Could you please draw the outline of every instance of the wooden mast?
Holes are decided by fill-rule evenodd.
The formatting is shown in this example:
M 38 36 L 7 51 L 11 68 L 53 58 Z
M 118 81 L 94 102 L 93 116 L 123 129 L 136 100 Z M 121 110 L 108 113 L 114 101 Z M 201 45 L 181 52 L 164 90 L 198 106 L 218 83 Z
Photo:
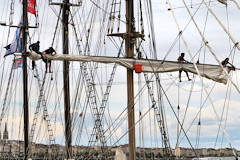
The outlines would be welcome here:
M 69 61 L 64 61 L 63 64 L 63 74 L 64 92 L 64 109 L 65 127 L 65 140 L 67 159 L 71 159 L 72 155 L 72 136 L 71 127 L 70 102 L 69 75 Z M 63 25 L 63 53 L 65 54 L 69 54 L 69 45 L 68 33 L 69 33 L 68 29 L 68 25 L 70 8 L 69 0 L 63 0 L 63 5 L 62 3 L 63 11 L 62 15 Z
M 72 130 L 71 123 L 72 125 L 70 110 L 70 96 L 69 77 L 69 61 L 64 61 L 63 64 L 63 74 L 64 94 L 64 108 L 65 128 L 65 142 L 67 159 L 71 159 L 72 157 Z M 62 14 L 62 22 L 63 26 L 62 31 L 63 36 L 62 39 L 62 44 L 63 54 L 69 54 L 69 36 L 68 38 L 69 32 L 69 27 L 68 29 L 69 20 L 70 6 L 79 6 L 82 4 L 73 4 L 68 1 L 70 0 L 63 0 L 63 3 L 53 2 L 50 3 L 50 5 L 60 5 L 62 8 L 63 9 Z
M 129 159 L 131 160 L 135 160 L 136 158 L 136 154 L 135 135 L 135 131 L 134 104 L 134 93 L 133 74 L 133 70 L 129 69 L 127 69 L 127 93 L 128 117 L 128 126 L 129 134 L 128 132 L 129 138 L 129 145 L 128 143 L 129 151 Z M 133 0 L 126 0 L 126 36 L 127 34 L 125 41 L 125 49 L 126 57 L 133 58 L 134 48 L 133 34 L 135 30 L 134 21 L 134 15 L 133 4 Z
M 27 37 L 28 23 L 27 6 L 27 0 L 23 0 L 22 2 L 23 6 L 23 23 L 21 29 L 22 27 L 22 39 L 23 55 L 22 53 L 23 61 L 23 101 L 24 119 L 24 159 L 26 160 L 28 159 L 29 143 L 28 135 L 29 131 L 29 119 L 28 102 L 28 83 L 27 66 L 27 55 L 26 57 L 27 51 L 27 46 L 26 48 L 27 42 Z

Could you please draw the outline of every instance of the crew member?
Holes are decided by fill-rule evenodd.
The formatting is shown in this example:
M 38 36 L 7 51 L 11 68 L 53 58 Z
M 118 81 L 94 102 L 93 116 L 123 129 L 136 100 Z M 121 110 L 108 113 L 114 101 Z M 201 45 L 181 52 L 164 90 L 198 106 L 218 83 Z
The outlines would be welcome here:
M 41 54 L 40 50 L 39 52 L 40 46 L 40 41 L 36 41 L 38 42 L 34 43 L 29 46 L 29 50 L 32 51 L 36 52 L 37 54 Z M 32 69 L 33 71 L 36 65 L 35 61 L 32 61 Z
M 179 63 L 188 63 L 184 58 L 185 54 L 184 53 L 180 53 L 182 54 L 177 58 L 179 59 L 177 59 Z M 181 74 L 183 70 L 185 72 L 187 76 L 189 81 L 191 80 L 189 77 L 188 72 L 182 69 L 180 69 L 179 72 L 179 82 L 183 82 L 181 80 Z
M 46 55 L 52 55 L 52 56 L 56 55 L 56 51 L 51 47 L 50 48 L 46 50 L 43 52 L 42 53 L 42 58 L 46 65 L 45 64 L 46 68 L 46 72 L 48 72 L 48 62 L 49 64 L 49 72 L 52 73 L 51 66 L 51 60 L 48 60 L 46 57 Z

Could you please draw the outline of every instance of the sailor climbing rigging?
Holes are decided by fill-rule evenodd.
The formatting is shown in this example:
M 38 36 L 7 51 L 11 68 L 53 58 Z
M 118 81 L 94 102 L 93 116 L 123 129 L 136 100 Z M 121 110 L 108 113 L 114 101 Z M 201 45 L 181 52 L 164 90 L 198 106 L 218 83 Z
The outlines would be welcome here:
M 50 48 L 42 52 L 42 58 L 46 65 L 45 64 L 46 68 L 46 73 L 48 70 L 48 62 L 49 64 L 49 72 L 52 73 L 51 66 L 51 60 L 48 60 L 46 57 L 46 55 L 52 55 L 52 56 L 56 55 L 56 51 L 51 47 Z
M 36 52 L 36 53 L 41 55 L 41 52 L 39 51 L 40 47 L 40 41 L 36 41 L 38 42 L 32 44 L 29 46 L 29 50 L 32 51 Z M 32 69 L 33 71 L 36 65 L 34 59 L 32 62 Z
M 184 53 L 180 53 L 182 54 L 177 58 L 179 59 L 177 59 L 179 63 L 190 63 L 184 59 L 185 54 Z M 179 72 L 179 82 L 183 82 L 181 80 L 181 74 L 183 70 L 185 72 L 187 76 L 189 81 L 191 80 L 189 77 L 188 72 L 184 70 L 180 69 Z

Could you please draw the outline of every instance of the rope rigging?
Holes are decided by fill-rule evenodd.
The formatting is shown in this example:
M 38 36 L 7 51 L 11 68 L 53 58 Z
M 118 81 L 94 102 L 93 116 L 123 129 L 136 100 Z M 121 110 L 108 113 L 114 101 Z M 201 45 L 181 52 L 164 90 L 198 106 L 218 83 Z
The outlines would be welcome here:
M 227 87 L 227 91 L 226 92 L 224 101 L 222 110 L 219 123 L 218 129 L 215 142 L 214 145 L 214 149 L 216 147 L 219 135 L 221 123 L 222 123 L 225 110 L 226 106 L 228 109 L 229 105 L 226 105 L 227 101 L 227 98 L 229 93 L 228 92 L 230 88 L 230 86 L 228 83 Z
M 89 144 L 89 146 L 93 144 L 99 140 L 97 139 L 100 139 L 102 152 L 103 152 L 104 154 L 105 150 L 104 146 L 106 142 L 106 139 L 104 135 L 104 131 L 102 127 L 102 119 L 104 114 L 105 108 L 107 103 L 111 88 L 113 81 L 114 76 L 116 71 L 117 64 L 115 64 L 112 71 L 110 78 L 107 85 L 106 90 L 103 97 L 100 107 L 99 106 L 98 110 L 94 108 L 91 108 L 93 113 L 92 113 L 94 117 L 95 122 L 94 125 L 92 133 L 90 137 Z M 122 43 L 118 53 L 118 57 L 120 55 L 123 44 L 123 40 Z M 96 104 L 95 102 L 94 104 Z
M 187 105 L 185 109 L 184 114 L 181 125 L 184 126 L 184 124 L 186 117 L 187 112 L 189 107 L 189 103 L 192 95 L 192 90 L 194 86 L 195 82 L 195 78 L 192 82 L 191 87 L 188 98 L 187 103 Z M 178 138 L 180 137 L 182 130 L 182 129 L 179 130 L 179 134 Z M 179 139 L 177 139 L 177 143 L 179 140 Z
M 118 20 L 117 25 L 117 31 L 118 33 L 120 29 L 120 25 L 121 11 L 121 0 L 112 0 L 110 12 L 109 19 L 109 25 L 107 33 L 110 34 L 108 33 L 113 33 L 115 26 L 114 24 L 115 20 Z
M 56 35 L 59 23 L 62 10 L 62 8 L 61 6 L 57 20 L 56 26 L 55 29 L 53 36 L 53 38 L 51 46 L 53 46 Z
M 11 85 L 13 74 L 13 67 L 14 61 L 13 61 L 9 77 L 6 90 L 2 106 L 0 118 L 0 131 L 1 129 L 1 124 L 3 119 L 5 115 L 6 109 L 7 100 L 9 95 L 9 92 Z
M 38 116 L 40 112 L 41 106 L 42 104 L 43 110 L 43 118 L 46 122 L 47 127 L 49 135 L 49 144 L 55 144 L 55 140 L 53 135 L 53 131 L 51 126 L 49 118 L 46 104 L 46 100 L 44 96 L 44 86 L 46 78 L 46 74 L 48 74 L 45 72 L 42 82 L 41 84 L 41 82 L 39 74 L 37 68 L 35 68 L 37 81 L 38 81 L 38 85 L 40 90 L 40 94 L 38 98 L 37 105 L 35 111 L 32 125 L 30 133 L 30 142 L 33 142 L 33 139 L 35 130 L 37 123 Z
M 229 106 L 231 94 L 232 88 L 232 86 L 230 86 L 230 89 L 228 97 L 229 100 L 228 101 L 226 112 L 225 117 L 224 128 L 228 127 L 227 126 L 228 115 L 230 106 L 230 104 Z M 222 133 L 221 148 L 223 144 L 224 134 L 225 133 Z
M 202 39 L 206 42 L 206 41 L 204 37 L 203 37 L 201 32 L 199 30 L 198 26 L 197 26 L 195 21 L 194 21 L 193 17 L 189 11 L 188 7 L 186 5 L 185 1 L 183 0 L 183 2 L 188 12 L 191 17 L 191 18 L 193 21 L 195 25 L 198 30 L 198 31 L 202 37 Z M 212 53 L 214 57 L 219 63 L 221 65 L 219 61 L 216 57 L 214 53 L 212 51 L 209 45 L 206 43 L 205 44 L 209 49 L 211 53 Z M 219 118 L 215 110 L 215 108 L 210 97 L 209 98 L 215 113 L 218 119 L 219 119 Z M 187 46 L 185 40 L 184 42 L 188 50 L 188 52 L 192 59 L 192 57 L 191 52 L 190 52 L 188 47 Z M 238 87 L 237 89 L 236 86 L 234 82 L 233 83 L 231 79 L 230 79 L 232 83 L 238 91 Z M 207 91 L 204 86 L 204 91 L 205 91 L 207 95 L 208 93 Z M 202 78 L 200 76 L 201 83 L 203 84 Z M 195 63 L 194 64 L 195 68 L 198 70 Z M 224 132 L 225 134 L 225 131 L 223 128 Z M 183 40 L 183 37 L 182 38 Z M 231 144 L 230 145 L 231 147 Z M 234 154 L 235 156 L 235 153 Z
M 154 111 L 158 124 L 162 137 L 162 141 L 164 145 L 163 152 L 164 152 L 164 156 L 168 157 L 168 156 L 172 157 L 173 155 L 171 149 L 169 139 L 166 130 L 166 126 L 165 122 L 164 113 L 162 107 L 162 101 L 161 97 L 157 97 L 161 99 L 159 100 L 158 101 L 159 104 L 157 106 L 157 103 L 154 98 L 154 93 L 150 85 L 149 84 L 150 81 L 149 80 L 147 74 L 144 74 L 145 79 L 147 86 L 150 98 L 151 98 L 152 104 L 152 108 L 154 108 Z M 160 81 L 158 81 L 156 82 L 160 83 Z
M 75 145 L 84 145 L 86 143 L 91 146 L 100 144 L 102 151 L 101 155 L 107 156 L 110 149 L 106 149 L 109 144 L 120 144 L 125 142 L 123 138 L 127 134 L 129 130 L 120 135 L 116 134 L 117 130 L 123 126 L 127 117 L 126 110 L 111 120 L 110 114 L 108 110 L 109 120 L 105 109 L 110 101 L 111 89 L 114 84 L 113 82 L 116 71 L 117 64 L 110 66 L 113 70 L 108 73 L 106 68 L 106 80 L 100 80 L 102 73 L 98 72 L 100 68 L 99 63 L 85 63 L 79 62 L 80 69 L 76 68 L 71 70 L 72 74 L 71 84 L 73 89 L 74 95 L 71 101 L 72 116 L 72 127 L 73 133 L 77 133 L 74 138 Z M 174 103 L 175 116 L 177 120 L 177 147 L 181 142 L 183 138 L 190 135 L 189 129 L 191 126 L 187 130 L 182 126 L 186 125 L 186 116 L 193 98 L 193 93 L 198 91 L 201 95 L 199 109 L 196 120 L 192 120 L 197 124 L 195 148 L 199 148 L 202 131 L 202 108 L 206 101 L 203 102 L 203 92 L 205 86 L 203 83 L 201 90 L 193 90 L 195 83 L 195 76 L 190 89 L 176 82 L 178 78 L 175 74 L 168 74 L 166 86 L 164 86 L 162 77 L 158 74 L 151 74 L 151 79 L 148 74 L 144 74 L 145 82 L 142 86 L 141 76 L 139 73 L 139 89 L 134 101 L 138 98 L 139 108 L 139 120 L 134 123 L 139 125 L 139 140 L 141 149 L 140 153 L 145 153 L 144 147 L 151 143 L 151 147 L 157 147 L 162 144 L 164 147 L 164 155 L 165 159 L 169 155 L 173 155 L 170 144 L 171 137 L 168 134 L 168 130 L 165 109 L 165 100 L 169 100 L 169 105 L 172 106 L 173 99 L 170 101 L 166 92 L 178 85 L 178 101 L 176 106 Z M 105 38 L 106 33 L 119 32 L 122 26 L 121 13 L 123 9 L 121 7 L 121 0 L 112 0 L 101 7 L 101 2 L 91 0 L 92 5 L 90 11 L 85 15 L 78 12 L 69 12 L 71 17 L 70 21 L 72 28 L 72 54 L 76 50 L 79 55 L 83 54 L 87 55 L 102 56 L 102 46 L 110 42 L 118 51 L 118 57 L 124 56 L 122 51 L 123 41 L 111 37 Z M 61 116 L 61 99 L 62 91 L 59 90 L 58 77 L 61 73 L 59 65 L 55 64 L 56 71 L 53 75 L 55 81 L 54 85 L 45 83 L 45 73 L 43 79 L 39 80 L 40 76 L 36 73 L 40 95 L 38 96 L 39 106 L 38 117 L 42 108 L 43 114 L 42 119 L 39 123 L 40 129 L 36 131 L 37 122 L 35 123 L 35 128 L 31 142 L 33 142 L 33 137 L 37 136 L 36 141 L 42 142 L 47 137 L 50 144 L 55 144 L 54 129 L 56 132 L 56 122 L 64 126 L 64 121 L 56 116 Z M 153 26 L 150 31 L 143 25 L 154 26 L 153 8 L 151 2 L 139 0 L 138 12 L 139 29 L 142 33 L 149 32 L 149 38 L 147 41 L 148 52 L 144 49 L 144 39 L 137 40 L 135 44 L 137 57 L 140 59 L 144 57 L 157 59 L 158 56 L 156 47 L 158 43 L 155 38 L 159 39 L 154 32 Z M 191 19 L 184 25 L 184 29 L 179 31 L 172 41 L 163 57 L 163 64 L 179 42 L 179 54 L 181 50 L 180 45 L 180 36 L 182 39 L 183 33 L 193 20 Z M 220 127 L 226 128 L 229 105 L 224 103 L 224 107 L 218 123 L 220 123 L 218 130 L 215 146 L 219 142 L 223 143 L 224 135 L 220 134 Z M 58 37 L 59 25 L 62 25 L 60 21 L 61 9 L 57 12 L 53 11 L 57 18 L 56 26 L 53 31 L 51 46 L 59 44 Z M 205 39 L 202 37 L 200 47 L 194 54 L 191 61 L 202 59 L 202 52 L 204 52 L 203 60 L 205 65 L 205 56 L 207 47 Z M 182 90 L 187 91 L 188 95 L 187 106 L 184 112 L 184 119 L 180 119 L 180 111 L 183 107 L 180 104 L 180 95 L 183 96 Z M 143 108 L 145 102 L 142 102 L 143 95 L 144 87 L 149 99 L 148 111 Z M 228 56 L 233 60 L 234 54 L 238 45 L 237 43 L 232 46 L 230 44 L 230 52 Z M 48 114 L 46 103 L 49 99 L 49 103 L 54 102 L 53 114 Z M 197 8 L 192 16 L 194 17 L 201 5 L 190 2 L 193 7 L 197 5 Z M 146 12 L 148 13 L 146 22 L 143 16 L 143 10 L 144 6 L 147 7 Z M 93 117 L 93 125 L 89 132 L 88 120 Z M 204 28 L 202 32 L 204 37 L 207 24 L 208 14 L 205 20 Z M 231 89 L 227 88 L 226 103 L 230 103 L 227 99 L 230 95 Z M 44 31 L 41 22 L 39 27 L 39 37 Z M 145 123 L 143 118 L 149 115 L 149 124 Z M 148 137 L 146 128 L 150 128 L 149 133 L 151 139 L 148 143 Z M 4 75 L 3 72 L 0 87 L 0 91 L 2 91 L 3 79 Z M 50 121 L 55 115 L 54 126 L 51 125 Z M 46 88 L 45 92 L 41 95 L 41 88 Z M 114 54 L 116 57 L 116 51 L 105 54 Z M 87 110 L 90 105 L 91 116 Z M 7 114 L 5 107 L 4 112 L 4 119 Z M 63 143 L 63 139 L 59 138 L 58 142 Z M 30 38 L 36 37 L 34 32 Z M 42 131 L 45 137 L 40 137 Z M 57 96 L 52 99 L 52 94 Z M 30 95 L 34 88 L 30 89 Z M 19 132 L 19 140 L 22 133 Z M 44 14 L 46 19 L 47 10 Z M 94 157 L 90 154 L 89 159 Z M 148 65 L 152 66 L 150 60 Z M 208 92 L 207 99 L 211 92 Z M 154 115 L 151 118 L 151 111 Z M 230 27 L 228 23 L 228 33 Z M 171 8 L 172 11 L 177 8 Z M 101 89 L 101 95 L 98 93 Z M 0 117 L 0 126 L 2 121 Z M 141 56 L 144 52 L 145 56 Z M 102 87 L 106 84 L 106 88 Z

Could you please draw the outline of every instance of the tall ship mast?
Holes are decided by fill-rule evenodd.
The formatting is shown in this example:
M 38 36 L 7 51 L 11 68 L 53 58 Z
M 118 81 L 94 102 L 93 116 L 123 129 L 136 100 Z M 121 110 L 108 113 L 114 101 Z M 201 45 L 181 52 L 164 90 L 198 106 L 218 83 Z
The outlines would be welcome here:
M 238 14 L 240 9 L 238 1 L 217 0 L 209 2 L 205 1 L 190 2 L 184 0 L 159 2 L 154 0 L 108 0 L 104 1 L 94 0 L 51 0 L 42 2 L 37 0 L 8 1 L 4 0 L 0 20 L 0 33 L 4 38 L 0 42 L 1 46 L 0 103 L 0 131 L 1 135 L 0 154 L 1 159 L 132 159 L 171 159 L 213 157 L 220 157 L 227 156 L 238 159 L 237 126 L 239 119 L 236 114 L 238 110 L 240 89 L 238 79 L 240 54 Z
M 22 2 L 23 8 L 22 32 L 22 37 L 23 55 L 23 93 L 23 101 L 24 119 L 24 159 L 28 159 L 29 147 L 29 115 L 28 96 L 28 84 L 27 65 L 27 37 L 28 23 L 27 4 L 27 0 L 23 0 Z

